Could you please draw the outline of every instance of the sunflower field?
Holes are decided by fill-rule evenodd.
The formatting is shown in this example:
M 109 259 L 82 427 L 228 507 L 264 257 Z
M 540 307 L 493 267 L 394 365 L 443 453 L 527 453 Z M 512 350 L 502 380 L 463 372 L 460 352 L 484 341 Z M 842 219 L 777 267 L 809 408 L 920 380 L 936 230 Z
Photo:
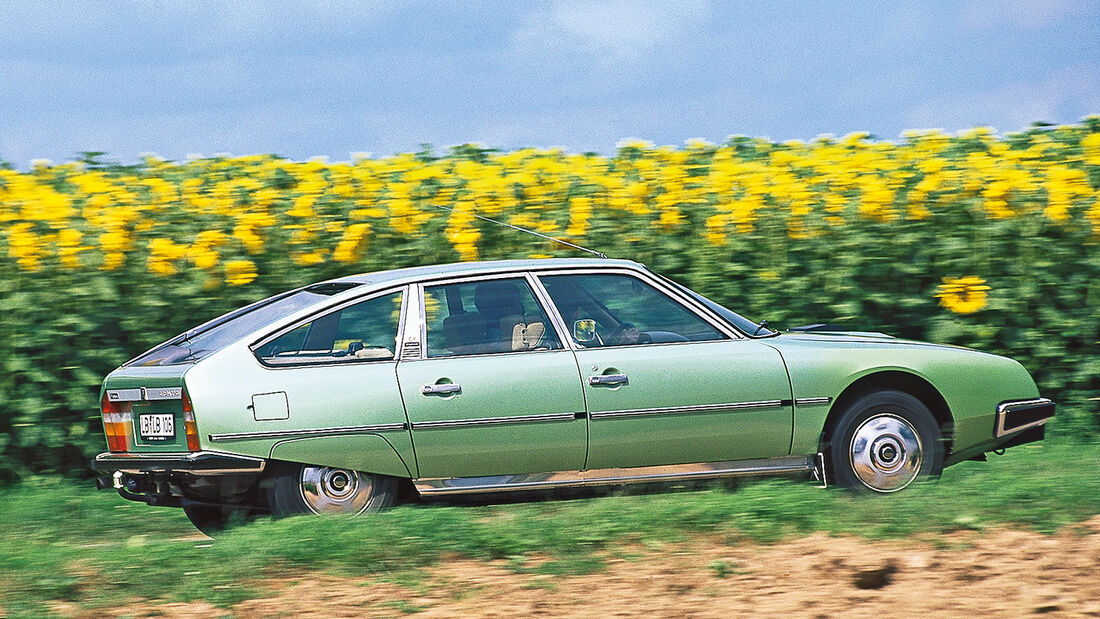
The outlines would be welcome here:
M 972 347 L 1017 358 L 1034 374 L 1042 392 L 1060 403 L 1054 434 L 1097 436 L 1100 426 L 1100 116 L 1075 124 L 1000 135 L 982 127 L 962 132 L 910 131 L 895 143 L 860 134 L 781 143 L 735 136 L 720 145 L 692 139 L 679 149 L 624 139 L 613 155 L 529 149 L 501 152 L 475 145 L 339 163 L 316 160 L 297 162 L 271 155 L 201 158 L 174 163 L 149 156 L 136 166 L 105 163 L 92 153 L 66 164 L 35 161 L 27 172 L 0 165 L 0 480 L 41 472 L 79 473 L 104 445 L 98 413 L 98 389 L 104 374 L 152 345 L 221 313 L 288 288 L 346 274 L 420 264 L 487 259 L 586 255 L 570 248 L 479 220 L 475 215 L 501 220 L 649 266 L 748 316 L 780 328 L 820 322 Z

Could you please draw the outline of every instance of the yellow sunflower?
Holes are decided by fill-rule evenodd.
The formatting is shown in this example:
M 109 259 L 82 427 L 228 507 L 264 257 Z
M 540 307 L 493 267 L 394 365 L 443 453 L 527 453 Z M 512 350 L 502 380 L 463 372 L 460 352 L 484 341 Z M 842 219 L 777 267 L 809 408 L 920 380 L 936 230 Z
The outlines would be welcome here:
M 959 278 L 943 277 L 943 283 L 939 285 L 937 295 L 941 305 L 954 313 L 961 314 L 968 314 L 976 312 L 986 307 L 987 303 L 987 293 L 991 288 L 985 284 L 985 280 L 976 276 L 968 276 Z

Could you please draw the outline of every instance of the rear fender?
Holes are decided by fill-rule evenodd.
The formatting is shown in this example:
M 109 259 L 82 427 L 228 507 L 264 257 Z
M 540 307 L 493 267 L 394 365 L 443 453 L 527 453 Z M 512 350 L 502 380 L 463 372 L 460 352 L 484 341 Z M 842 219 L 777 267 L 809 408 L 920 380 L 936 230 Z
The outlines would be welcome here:
M 357 435 L 304 438 L 285 440 L 275 444 L 271 449 L 270 459 L 303 463 L 318 466 L 325 466 L 411 479 L 412 475 L 409 468 L 391 444 L 382 435 L 370 435 Z

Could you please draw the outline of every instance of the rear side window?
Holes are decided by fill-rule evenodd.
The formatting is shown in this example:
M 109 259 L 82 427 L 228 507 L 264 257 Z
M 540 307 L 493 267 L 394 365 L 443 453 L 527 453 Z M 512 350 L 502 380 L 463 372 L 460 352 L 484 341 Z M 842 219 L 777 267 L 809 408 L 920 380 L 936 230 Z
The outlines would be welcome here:
M 394 356 L 403 294 L 399 291 L 361 302 L 311 320 L 257 347 L 254 352 L 261 361 L 268 365 L 300 365 L 392 360 Z
M 361 284 L 351 282 L 332 282 L 313 285 L 303 289 L 286 293 L 262 300 L 218 317 L 164 343 L 125 364 L 127 366 L 155 366 L 193 363 L 294 312 L 328 301 L 331 296 Z
M 431 286 L 425 287 L 425 308 L 427 351 L 428 357 L 437 357 L 560 349 L 562 346 L 543 310 L 526 281 L 522 277 Z

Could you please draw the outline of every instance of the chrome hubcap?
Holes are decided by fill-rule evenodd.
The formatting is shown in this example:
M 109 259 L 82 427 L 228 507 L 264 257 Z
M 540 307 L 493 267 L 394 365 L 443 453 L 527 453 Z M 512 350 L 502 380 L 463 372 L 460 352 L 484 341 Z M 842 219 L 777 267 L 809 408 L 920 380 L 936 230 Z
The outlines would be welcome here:
M 906 420 L 897 416 L 883 413 L 872 417 L 861 424 L 854 433 L 850 447 L 850 461 L 857 478 L 870 489 L 880 492 L 893 492 L 904 488 L 914 481 L 919 473 L 923 459 L 922 444 L 915 428 Z
M 355 515 L 363 512 L 368 506 L 372 488 L 370 478 L 355 471 L 325 467 L 308 467 L 303 467 L 300 484 L 301 494 L 308 508 L 316 514 L 344 514 Z

